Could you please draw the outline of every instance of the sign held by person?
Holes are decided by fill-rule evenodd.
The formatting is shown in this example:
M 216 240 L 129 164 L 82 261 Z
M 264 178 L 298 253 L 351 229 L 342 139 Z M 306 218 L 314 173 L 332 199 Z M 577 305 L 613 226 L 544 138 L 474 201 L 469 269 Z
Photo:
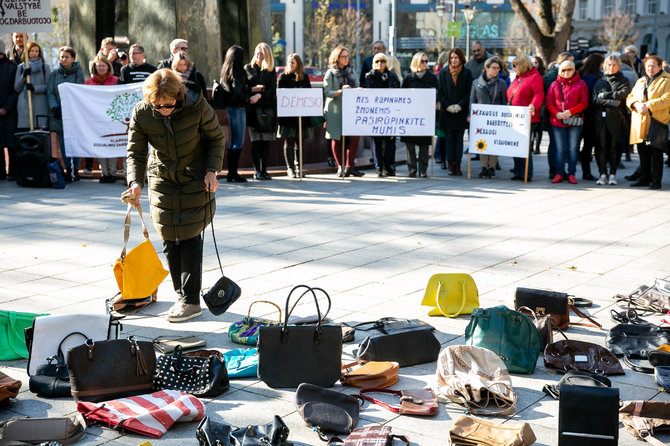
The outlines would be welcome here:
M 492 155 L 527 158 L 529 144 L 531 124 L 531 117 L 527 107 L 499 105 L 471 104 L 469 143 L 469 153 L 474 154 Z
M 342 96 L 342 135 L 379 136 L 433 136 L 435 132 L 435 114 L 436 90 L 432 89 L 344 89 Z
M 51 4 L 50 0 L 36 0 L 32 1 L 20 0 L 0 0 L 0 33 L 7 34 L 14 32 L 26 32 L 30 33 L 39 32 L 49 32 L 53 31 L 53 27 L 51 15 Z
M 320 88 L 277 88 L 277 117 L 298 117 L 319 116 L 323 116 L 323 90 Z

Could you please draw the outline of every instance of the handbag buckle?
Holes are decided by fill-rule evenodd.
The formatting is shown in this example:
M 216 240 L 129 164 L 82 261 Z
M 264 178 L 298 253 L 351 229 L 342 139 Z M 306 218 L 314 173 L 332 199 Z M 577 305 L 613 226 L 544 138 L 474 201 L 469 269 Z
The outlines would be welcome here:
M 544 316 L 546 315 L 546 311 L 545 307 L 536 307 L 536 314 L 539 316 Z

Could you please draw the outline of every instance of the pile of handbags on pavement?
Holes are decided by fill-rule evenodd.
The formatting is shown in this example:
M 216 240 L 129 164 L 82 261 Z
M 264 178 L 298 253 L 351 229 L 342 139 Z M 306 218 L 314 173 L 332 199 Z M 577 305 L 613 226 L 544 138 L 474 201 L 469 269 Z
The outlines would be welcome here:
M 465 344 L 442 347 L 434 333 L 435 328 L 426 322 L 389 317 L 353 325 L 332 323 L 327 317 L 332 301 L 323 289 L 299 285 L 290 291 L 284 310 L 269 300 L 253 302 L 246 317 L 228 327 L 231 341 L 248 346 L 223 353 L 217 350 L 203 350 L 205 341 L 192 336 L 141 341 L 133 337 L 119 338 L 119 323 L 108 314 L 40 315 L 0 311 L 0 360 L 27 358 L 30 391 L 43 397 L 72 397 L 77 404 L 77 416 L 55 418 L 15 418 L 0 422 L 0 439 L 34 444 L 55 441 L 68 444 L 82 437 L 87 425 L 94 422 L 158 439 L 176 422 L 199 422 L 195 435 L 201 445 L 287 445 L 290 430 L 278 415 L 256 426 L 236 427 L 206 416 L 202 398 L 215 398 L 228 390 L 230 378 L 257 377 L 271 388 L 295 388 L 295 406 L 304 421 L 326 444 L 363 445 L 391 445 L 396 440 L 409 444 L 407 436 L 393 434 L 389 425 L 357 426 L 360 413 L 373 404 L 402 416 L 436 416 L 440 402 L 462 407 L 467 414 L 454 419 L 449 431 L 450 445 L 532 445 L 536 438 L 526 422 L 495 422 L 475 416 L 511 417 L 517 410 L 517 397 L 510 374 L 532 374 L 540 354 L 546 368 L 564 374 L 558 383 L 548 383 L 542 391 L 559 402 L 558 445 L 617 445 L 619 421 L 631 434 L 654 445 L 663 444 L 653 436 L 670 427 L 670 403 L 661 401 L 631 401 L 620 404 L 619 392 L 607 377 L 625 373 L 619 359 L 637 372 L 652 374 L 658 387 L 670 392 L 670 328 L 649 323 L 645 317 L 670 311 L 670 283 L 658 279 L 654 285 L 642 287 L 627 296 L 616 296 L 617 307 L 610 314 L 619 323 L 610 329 L 604 345 L 570 339 L 565 333 L 572 324 L 601 328 L 600 324 L 580 309 L 592 303 L 558 292 L 525 288 L 516 289 L 513 310 L 504 306 L 481 308 L 475 281 L 467 274 L 437 274 L 430 279 L 422 302 L 433 316 L 471 315 L 465 331 Z M 432 388 L 404 388 L 399 368 L 436 362 L 436 385 Z M 0 403 L 19 394 L 21 382 L 0 373 Z M 343 362 L 343 342 L 353 341 L 356 330 L 370 333 L 354 351 L 355 361 Z M 251 308 L 258 303 L 273 305 L 279 314 L 276 320 L 251 316 Z M 315 316 L 299 318 L 291 314 L 303 298 L 314 300 Z M 336 383 L 360 389 L 355 394 L 328 389 Z M 571 322 L 570 311 L 586 322 Z

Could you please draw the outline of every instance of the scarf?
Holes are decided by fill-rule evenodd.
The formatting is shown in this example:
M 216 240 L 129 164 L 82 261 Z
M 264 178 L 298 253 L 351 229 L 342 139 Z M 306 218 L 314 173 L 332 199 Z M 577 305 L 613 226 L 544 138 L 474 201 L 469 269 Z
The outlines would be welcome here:
M 182 72 L 184 73 L 175 70 L 176 73 L 180 76 L 182 80 L 187 80 L 190 78 L 191 74 L 193 71 L 193 64 L 191 64 L 186 71 Z
M 334 71 L 340 90 L 344 85 L 348 85 L 352 88 L 356 88 L 356 81 L 354 75 L 353 70 L 349 65 L 341 69 L 336 68 Z
M 463 68 L 463 66 L 461 65 L 457 67 L 453 67 L 450 63 L 449 68 L 449 72 L 451 75 L 454 85 L 458 84 L 457 83 L 457 79 L 459 75 Z
M 421 79 L 425 76 L 426 72 L 426 70 L 418 72 L 415 73 L 417 77 Z
M 44 64 L 42 59 L 38 57 L 38 58 L 34 59 L 30 59 L 29 58 L 28 65 L 31 69 L 33 73 L 44 70 Z M 35 83 L 34 82 L 31 76 L 31 83 Z
M 93 77 L 96 83 L 102 85 L 104 85 L 110 75 L 110 73 L 107 73 L 103 74 L 95 74 Z

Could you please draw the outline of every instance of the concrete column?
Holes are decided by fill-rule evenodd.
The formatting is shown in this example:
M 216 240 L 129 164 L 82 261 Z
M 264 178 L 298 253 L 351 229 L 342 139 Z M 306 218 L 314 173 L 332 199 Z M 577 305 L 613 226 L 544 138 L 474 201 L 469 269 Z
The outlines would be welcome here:
M 70 2 L 70 40 L 69 45 L 75 49 L 77 55 L 76 59 L 81 65 L 85 77 L 88 78 L 90 74 L 88 67 L 89 61 L 96 57 L 98 48 L 98 44 L 95 40 L 96 32 L 95 26 L 96 20 L 96 4 L 95 0 L 79 0 L 75 2 Z
M 169 44 L 177 35 L 176 0 L 128 0 L 128 32 L 131 45 L 136 43 L 144 46 L 147 62 L 155 66 L 162 60 L 170 57 Z M 73 4 L 78 2 L 70 2 Z

